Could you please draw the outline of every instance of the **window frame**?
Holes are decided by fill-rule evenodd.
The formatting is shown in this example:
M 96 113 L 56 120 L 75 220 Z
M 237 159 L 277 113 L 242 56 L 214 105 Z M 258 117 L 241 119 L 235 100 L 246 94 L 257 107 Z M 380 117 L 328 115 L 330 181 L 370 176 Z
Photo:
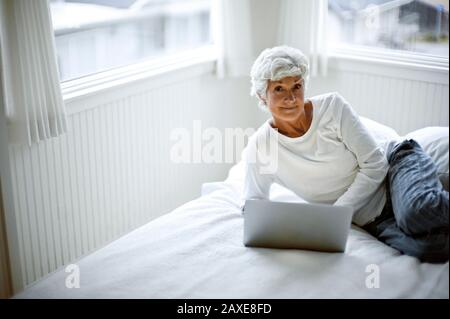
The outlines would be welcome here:
M 172 53 L 150 57 L 138 62 L 132 62 L 126 65 L 114 67 L 110 69 L 89 74 L 76 78 L 60 81 L 61 88 L 64 102 L 68 103 L 79 98 L 90 96 L 95 94 L 118 86 L 122 86 L 133 83 L 137 81 L 147 80 L 156 77 L 178 70 L 191 69 L 196 67 L 197 73 L 210 73 L 212 65 L 217 63 L 219 55 L 217 46 L 215 42 L 213 30 L 216 22 L 216 6 L 211 3 L 210 12 L 210 33 L 213 37 L 213 43 L 204 45 L 198 48 L 182 50 Z M 128 17 L 118 20 L 125 20 L 130 18 Z M 55 39 L 58 34 L 55 32 Z
M 145 61 L 111 69 L 106 71 L 96 73 L 78 78 L 60 82 L 63 98 L 66 103 L 71 102 L 76 99 L 86 97 L 107 90 L 144 80 L 157 77 L 172 72 L 199 66 L 200 74 L 211 72 L 211 65 L 215 65 L 218 58 L 217 48 L 213 45 L 209 45 L 200 48 L 182 51 L 172 54 L 159 57 L 150 58 Z
M 442 71 L 449 72 L 449 57 L 438 56 L 415 53 L 407 51 L 396 50 L 372 47 L 366 47 L 355 45 L 347 45 L 341 45 L 329 48 L 329 57 L 338 59 L 342 59 L 359 61 L 363 60 L 370 62 L 380 63 L 401 66 L 408 66 L 415 69 Z
M 328 46 L 328 55 L 332 58 L 349 60 L 373 62 L 391 65 L 406 66 L 416 69 L 443 71 L 449 72 L 449 57 L 443 56 L 433 55 L 410 51 L 376 47 L 364 46 L 355 44 L 339 43 L 332 46 L 330 45 L 331 41 L 327 38 Z

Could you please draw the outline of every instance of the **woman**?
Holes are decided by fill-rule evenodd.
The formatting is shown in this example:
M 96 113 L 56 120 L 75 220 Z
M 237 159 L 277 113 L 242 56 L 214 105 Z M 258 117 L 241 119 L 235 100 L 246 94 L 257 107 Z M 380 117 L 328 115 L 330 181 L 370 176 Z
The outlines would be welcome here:
M 347 101 L 337 93 L 324 94 L 305 99 L 305 90 L 307 86 L 309 67 L 306 57 L 297 49 L 284 46 L 264 50 L 256 60 L 251 70 L 252 94 L 258 98 L 260 107 L 270 112 L 273 117 L 264 123 L 250 139 L 244 154 L 244 159 L 246 170 L 242 201 L 249 199 L 268 199 L 271 184 L 275 182 L 291 190 L 307 201 L 353 207 L 353 223 L 364 227 L 377 237 L 396 220 L 390 220 L 393 215 L 389 196 L 384 183 L 389 167 L 387 155 L 369 133 Z M 398 234 L 404 235 L 398 227 L 396 237 L 391 234 L 382 240 L 405 253 L 422 258 L 431 248 L 423 244 L 418 248 L 409 241 L 398 240 Z M 264 158 L 270 158 L 270 165 L 264 162 Z M 395 243 L 388 242 L 391 237 L 395 237 Z M 448 231 L 447 233 L 447 256 L 448 260 Z M 267 151 L 267 145 L 276 145 L 271 147 Z

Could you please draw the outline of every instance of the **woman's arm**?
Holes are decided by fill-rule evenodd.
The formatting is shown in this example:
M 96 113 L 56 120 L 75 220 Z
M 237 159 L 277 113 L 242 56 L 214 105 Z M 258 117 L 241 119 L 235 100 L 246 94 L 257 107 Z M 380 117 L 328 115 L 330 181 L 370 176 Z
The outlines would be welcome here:
M 383 150 L 376 142 L 370 133 L 362 123 L 356 113 L 342 97 L 342 114 L 340 118 L 340 134 L 343 142 L 346 146 L 355 156 L 359 165 L 359 170 L 354 181 L 348 189 L 335 203 L 335 205 L 350 206 L 357 212 L 366 205 L 382 184 L 387 173 L 389 165 Z
M 264 173 L 260 168 L 257 162 L 251 161 L 249 156 L 247 156 L 249 152 L 253 152 L 257 151 L 253 148 L 248 146 L 244 153 L 243 162 L 244 160 L 244 167 L 245 171 L 243 189 L 241 199 L 241 210 L 244 208 L 245 200 L 252 199 L 268 199 L 270 187 L 273 181 L 273 175 Z

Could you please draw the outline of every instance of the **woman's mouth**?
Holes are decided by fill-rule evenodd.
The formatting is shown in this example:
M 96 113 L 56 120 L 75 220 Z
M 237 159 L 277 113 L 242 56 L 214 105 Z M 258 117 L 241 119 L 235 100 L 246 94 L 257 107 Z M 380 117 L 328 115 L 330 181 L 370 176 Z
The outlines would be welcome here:
M 292 105 L 290 106 L 283 106 L 280 108 L 287 109 L 293 109 L 297 107 L 296 105 Z

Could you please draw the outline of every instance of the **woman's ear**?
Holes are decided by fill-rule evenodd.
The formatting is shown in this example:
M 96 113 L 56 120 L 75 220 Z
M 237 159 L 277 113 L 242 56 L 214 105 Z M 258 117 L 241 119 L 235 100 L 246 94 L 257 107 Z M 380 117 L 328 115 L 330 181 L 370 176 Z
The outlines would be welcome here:
M 268 105 L 267 104 L 267 103 L 266 99 L 262 97 L 258 92 L 257 94 L 258 98 L 264 102 L 264 104 Z

